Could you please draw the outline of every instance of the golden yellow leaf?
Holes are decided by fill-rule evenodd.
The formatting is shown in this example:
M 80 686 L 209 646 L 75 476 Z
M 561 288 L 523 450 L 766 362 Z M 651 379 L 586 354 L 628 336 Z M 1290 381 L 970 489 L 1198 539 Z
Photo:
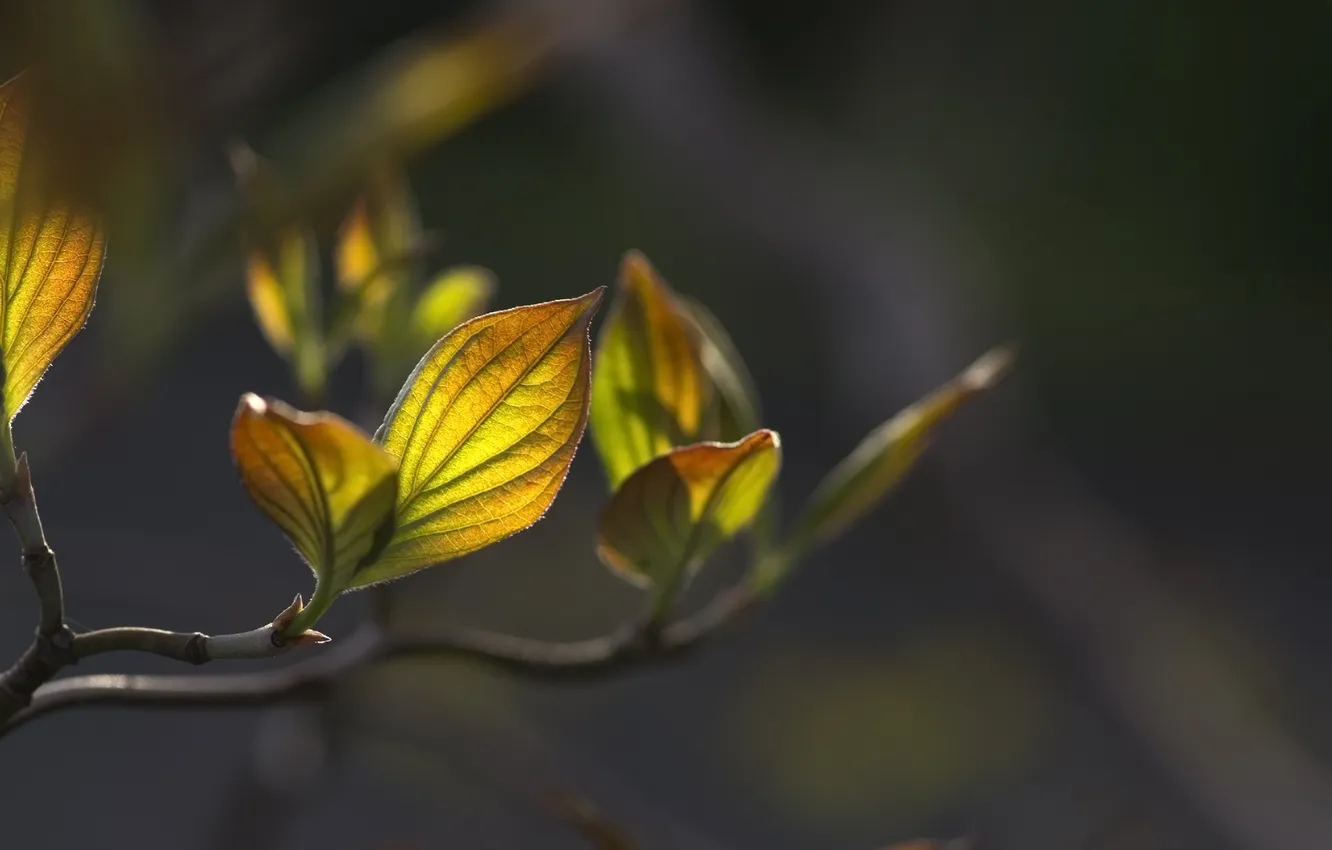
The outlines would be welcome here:
M 954 413 L 963 403 L 994 384 L 1008 368 L 1013 354 L 1006 349 L 996 349 L 981 357 L 959 376 L 919 401 L 903 410 L 873 431 L 840 463 L 827 475 L 811 497 L 792 533 L 789 547 L 794 554 L 837 535 L 868 511 L 904 478 L 928 446 L 934 428 Z
M 0 216 L 0 259 L 5 275 L 0 304 L 3 315 L 4 414 L 10 419 L 19 411 L 52 361 L 85 323 L 92 308 L 105 252 L 104 234 L 93 218 L 62 201 L 41 196 L 43 180 L 32 166 L 33 156 L 25 148 L 29 133 L 29 102 L 22 76 L 0 85 Z
M 636 584 L 657 586 L 659 614 L 665 612 L 682 586 L 713 549 L 749 525 L 758 514 L 779 471 L 781 460 L 780 439 L 774 431 L 760 430 L 735 443 L 701 443 L 672 450 L 646 464 L 624 481 L 602 512 L 597 553 L 611 569 Z
M 335 253 L 337 283 L 340 288 L 348 290 L 364 288 L 371 276 L 380 267 L 379 252 L 371 229 L 367 200 L 362 198 L 356 202 L 339 232 Z
M 408 378 L 377 436 L 388 451 L 400 460 L 397 531 L 379 561 L 355 577 L 356 586 L 393 578 L 474 551 L 524 529 L 541 517 L 562 484 L 587 420 L 590 353 L 587 329 L 604 292 L 600 289 L 581 297 L 490 313 L 465 323 L 437 343 Z
M 268 258 L 262 252 L 254 251 L 248 257 L 246 273 L 246 294 L 261 332 L 272 348 L 284 357 L 291 352 L 294 344 L 294 330 L 284 288 Z
M 434 341 L 463 322 L 481 313 L 495 291 L 494 276 L 487 269 L 471 266 L 462 266 L 445 270 L 423 291 L 414 308 L 411 318 L 412 335 L 418 339 Z
M 641 253 L 627 252 L 622 263 L 616 300 L 599 336 L 591 406 L 592 435 L 613 490 L 637 468 L 675 446 L 698 440 L 708 387 L 696 344 L 672 292 Z
M 371 564 L 387 544 L 394 525 L 394 507 L 398 464 L 395 458 L 349 422 L 331 413 L 302 413 L 279 401 L 248 394 L 241 398 L 231 429 L 231 449 L 246 489 L 259 508 L 282 529 L 318 577 L 316 591 L 308 610 L 298 617 L 301 630 L 311 625 L 338 593 L 350 586 L 356 573 Z

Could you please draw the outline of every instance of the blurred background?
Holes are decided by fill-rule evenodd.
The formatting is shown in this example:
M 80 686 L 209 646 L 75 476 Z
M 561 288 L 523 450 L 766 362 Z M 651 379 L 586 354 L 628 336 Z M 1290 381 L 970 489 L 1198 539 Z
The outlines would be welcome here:
M 28 848 L 576 848 L 587 844 L 549 814 L 549 794 L 586 797 L 644 847 L 665 850 L 869 850 L 919 835 L 975 836 L 985 850 L 1332 848 L 1332 651 L 1328 376 L 1332 363 L 1332 8 L 1325 2 L 1119 2 L 555 0 L 474 3 L 326 0 L 7 0 L 0 15 L 0 71 L 38 67 L 67 179 L 105 214 L 110 250 L 93 319 L 17 419 L 76 624 L 235 632 L 269 620 L 310 578 L 238 486 L 225 435 L 240 392 L 295 397 L 286 367 L 265 345 L 243 298 L 242 201 L 226 152 L 239 139 L 266 157 L 326 246 L 374 163 L 403 162 L 442 263 L 476 263 L 497 275 L 496 307 L 571 296 L 612 281 L 622 251 L 641 248 L 678 290 L 706 302 L 730 330 L 764 394 L 765 424 L 784 435 L 783 499 L 793 508 L 866 431 L 1000 342 L 1021 347 L 1016 374 L 949 424 L 935 451 L 888 504 L 789 578 L 773 601 L 688 660 L 590 684 L 532 684 L 464 663 L 402 662 L 351 680 L 327 709 L 145 711 L 93 708 L 47 717 L 3 741 L 5 843 Z M 638 608 L 638 594 L 599 567 L 591 546 L 605 480 L 586 447 L 548 519 L 500 546 L 403 582 L 401 617 L 421 626 L 446 619 L 548 639 L 601 635 Z M 16 559 L 0 576 L 0 649 L 16 657 L 30 636 L 36 609 Z M 354 356 L 335 376 L 329 407 L 358 415 L 365 370 Z M 172 663 L 115 655 L 78 670 L 175 671 Z M 368 600 L 342 601 L 320 628 L 347 635 Z M 694 596 L 735 575 L 737 557 Z

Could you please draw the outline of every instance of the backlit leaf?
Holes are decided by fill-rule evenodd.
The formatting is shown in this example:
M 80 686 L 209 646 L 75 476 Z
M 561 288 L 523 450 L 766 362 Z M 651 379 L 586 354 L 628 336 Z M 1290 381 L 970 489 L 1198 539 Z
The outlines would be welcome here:
M 356 203 L 341 229 L 335 251 L 337 283 L 341 290 L 358 294 L 358 315 L 353 329 L 362 340 L 374 339 L 381 331 L 388 302 L 410 277 L 411 267 L 422 244 L 422 232 L 417 209 L 404 175 L 390 168 L 379 168 L 372 173 L 368 189 Z
M 481 313 L 495 290 L 494 278 L 487 270 L 470 265 L 445 270 L 423 291 L 412 312 L 411 321 L 412 335 L 417 338 L 433 341 L 465 321 Z
M 964 402 L 993 385 L 1009 366 L 1012 354 L 1007 349 L 996 349 L 980 358 L 958 377 L 896 415 L 873 431 L 837 466 L 827 475 L 810 499 L 792 534 L 789 549 L 799 552 L 837 535 L 867 512 L 903 479 L 928 446 L 934 428 L 954 413 Z
M 480 549 L 531 525 L 542 516 L 562 484 L 587 420 L 590 357 L 588 327 L 604 291 L 600 289 L 579 298 L 516 308 L 474 318 L 444 337 L 429 351 L 402 388 L 377 436 L 401 464 L 398 487 L 398 527 L 390 544 L 376 564 L 355 577 L 357 586 L 386 580 Z
M 679 589 L 716 547 L 752 523 L 778 474 L 781 460 L 780 439 L 774 431 L 760 430 L 735 443 L 702 443 L 675 449 L 647 463 L 623 482 L 602 512 L 597 553 L 610 568 L 633 583 L 656 585 L 659 615 L 668 609 Z
M 760 426 L 762 412 L 756 385 L 742 357 L 722 324 L 703 304 L 691 298 L 677 296 L 677 303 L 696 338 L 700 361 L 712 388 L 710 410 L 702 433 L 709 439 L 732 441 L 754 431 Z
M 629 252 L 623 260 L 615 303 L 599 335 L 591 407 L 592 434 L 613 490 L 642 465 L 676 446 L 698 440 L 709 387 L 693 337 L 673 294 L 641 253 Z
M 300 629 L 308 627 L 334 597 L 352 583 L 356 573 L 371 564 L 388 542 L 393 529 L 397 460 L 348 421 L 330 413 L 302 413 L 279 401 L 246 394 L 240 401 L 231 429 L 231 449 L 245 487 L 257 506 L 282 529 L 317 577 L 317 587 L 308 612 L 302 612 Z
M 701 434 L 702 439 L 727 442 L 736 440 L 760 428 L 762 413 L 757 387 L 741 355 L 720 321 L 699 301 L 678 295 L 678 303 L 695 337 L 701 362 L 710 384 L 710 402 L 706 409 Z M 777 532 L 780 514 L 779 503 L 775 491 L 765 503 L 753 526 L 751 536 L 760 554 L 769 550 Z
M 82 327 L 92 308 L 105 252 L 104 236 L 98 224 L 89 216 L 63 201 L 42 196 L 46 178 L 33 165 L 33 152 L 28 150 L 30 102 L 22 76 L 0 85 L 0 216 L 0 262 L 4 271 L 4 285 L 0 293 L 0 309 L 3 313 L 3 401 L 6 418 L 13 419 L 53 360 Z

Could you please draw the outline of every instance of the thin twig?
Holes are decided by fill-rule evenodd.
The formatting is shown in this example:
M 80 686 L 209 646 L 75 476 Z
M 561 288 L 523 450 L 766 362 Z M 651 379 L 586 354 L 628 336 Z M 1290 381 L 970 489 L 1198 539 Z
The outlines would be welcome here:
M 601 677 L 633 665 L 642 665 L 678 658 L 747 611 L 754 597 L 743 587 L 722 594 L 692 616 L 677 621 L 655 635 L 640 627 L 622 629 L 602 638 L 571 642 L 549 642 L 460 628 L 424 635 L 395 635 L 370 622 L 326 652 L 281 669 L 250 673 L 196 676 L 184 675 L 95 675 L 72 677 L 39 687 L 29 706 L 13 716 L 0 731 L 0 737 L 40 716 L 79 706 L 133 705 L 137 707 L 217 707 L 263 705 L 296 700 L 323 699 L 340 680 L 371 665 L 408 657 L 459 657 L 476 659 L 521 676 L 562 680 Z
M 49 637 L 61 631 L 65 627 L 63 590 L 54 554 L 47 543 L 38 511 L 26 454 L 15 460 L 11 443 L 8 447 L 8 458 L 0 453 L 0 468 L 15 470 L 0 481 L 0 502 L 19 538 L 22 549 L 23 565 L 39 597 L 41 612 L 38 634 Z
M 139 627 L 117 627 L 81 633 L 72 637 L 72 663 L 91 656 L 114 651 L 132 651 L 157 655 L 194 664 L 201 664 L 220 659 L 267 658 L 282 654 L 296 647 L 329 642 L 327 636 L 311 630 L 294 637 L 283 637 L 284 632 L 304 604 L 298 595 L 291 605 L 266 625 L 248 632 L 211 636 L 198 632 L 186 633 Z
M 81 633 L 75 636 L 73 642 L 73 651 L 76 658 L 80 660 L 92 656 L 115 651 L 134 651 L 157 655 L 194 664 L 201 664 L 211 660 L 205 649 L 208 636 L 201 633 L 186 633 L 136 627 L 119 627 Z
M 0 675 L 0 723 L 27 705 L 38 687 L 52 678 L 62 667 L 75 661 L 72 651 L 72 635 L 65 623 L 63 591 L 56 557 L 46 541 L 37 507 L 26 455 L 15 458 L 9 422 L 0 424 L 0 504 L 9 518 L 20 540 L 23 566 L 39 598 L 40 616 L 38 628 L 31 644 L 14 664 Z

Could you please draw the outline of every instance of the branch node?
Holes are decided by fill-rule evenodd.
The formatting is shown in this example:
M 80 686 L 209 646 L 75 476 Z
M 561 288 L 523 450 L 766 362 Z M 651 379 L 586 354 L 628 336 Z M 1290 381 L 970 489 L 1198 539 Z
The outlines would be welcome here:
M 70 661 L 67 663 L 76 663 L 77 659 L 72 652 L 74 640 L 74 636 L 71 630 L 66 626 L 61 626 L 58 630 L 48 636 L 48 639 L 52 647 L 61 652 L 70 652 Z
M 183 655 L 185 661 L 196 666 L 207 663 L 210 659 L 208 651 L 208 636 L 200 632 L 195 632 L 186 643 Z
M 34 549 L 23 553 L 22 558 L 24 569 L 30 576 L 50 567 L 54 559 L 54 552 L 47 546 L 43 545 L 40 549 Z

